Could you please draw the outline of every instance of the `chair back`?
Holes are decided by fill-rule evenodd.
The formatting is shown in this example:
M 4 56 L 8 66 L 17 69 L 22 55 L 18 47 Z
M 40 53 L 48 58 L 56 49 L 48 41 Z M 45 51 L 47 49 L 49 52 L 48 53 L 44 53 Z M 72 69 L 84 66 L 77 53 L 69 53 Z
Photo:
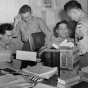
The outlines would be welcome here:
M 39 50 L 43 45 L 44 47 L 45 39 L 45 34 L 42 32 L 38 32 L 36 33 L 32 33 L 30 39 L 29 39 L 31 50 L 32 51 L 34 51 Z

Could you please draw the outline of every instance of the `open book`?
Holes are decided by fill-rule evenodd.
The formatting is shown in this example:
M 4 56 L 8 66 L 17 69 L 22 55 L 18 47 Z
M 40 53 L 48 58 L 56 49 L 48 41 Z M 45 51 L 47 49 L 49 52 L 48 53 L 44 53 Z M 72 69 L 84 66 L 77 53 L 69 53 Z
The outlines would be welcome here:
M 34 67 L 29 67 L 22 69 L 24 72 L 31 73 L 42 78 L 48 79 L 52 76 L 58 72 L 57 67 L 53 68 L 45 66 L 32 66 Z

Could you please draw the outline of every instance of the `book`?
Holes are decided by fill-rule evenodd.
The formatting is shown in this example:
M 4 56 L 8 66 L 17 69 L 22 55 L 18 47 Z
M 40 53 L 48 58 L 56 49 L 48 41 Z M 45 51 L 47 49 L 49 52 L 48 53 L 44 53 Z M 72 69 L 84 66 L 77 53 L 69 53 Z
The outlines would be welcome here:
M 0 76 L 0 88 L 3 88 L 7 86 L 19 83 L 23 82 L 27 82 L 26 81 L 23 77 L 19 76 L 14 76 L 10 74 L 7 74 L 3 76 Z
M 55 87 L 48 85 L 42 83 L 38 83 L 34 88 L 58 88 L 56 87 Z
M 8 74 L 12 74 L 16 72 L 16 71 L 10 68 L 3 68 L 5 69 L 1 69 L 1 73 Z
M 74 82 L 80 80 L 80 76 L 78 75 L 66 75 L 68 76 L 63 76 L 58 78 L 58 83 L 60 83 L 64 85 Z
M 34 83 L 30 83 L 22 82 L 23 83 L 19 83 L 11 85 L 4 87 L 5 88 L 32 88 L 34 85 Z
M 79 73 L 81 80 L 86 81 L 88 81 L 88 73 L 80 71 L 79 72 Z
M 40 77 L 43 78 L 49 79 L 49 78 L 58 72 L 57 67 L 51 68 L 53 67 L 41 66 L 40 66 L 36 65 L 38 66 L 28 67 L 21 70 L 28 73 L 31 73 Z
M 72 88 L 88 88 L 88 82 L 83 81 L 71 87 Z
M 59 83 L 58 82 L 57 87 L 62 88 L 68 88 L 79 83 L 79 81 L 74 81 L 76 82 L 69 83 L 71 84 L 63 85 Z

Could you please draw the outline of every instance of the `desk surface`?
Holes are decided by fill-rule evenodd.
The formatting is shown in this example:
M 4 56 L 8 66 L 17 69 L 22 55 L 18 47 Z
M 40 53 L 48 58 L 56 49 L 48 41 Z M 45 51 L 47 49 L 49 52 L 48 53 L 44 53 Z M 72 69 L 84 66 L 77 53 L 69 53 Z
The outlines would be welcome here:
M 56 86 L 56 83 L 58 75 L 56 75 L 52 76 L 49 80 L 43 80 L 42 83 L 53 86 Z M 9 68 L 14 69 L 12 68 L 11 68 L 11 64 L 9 63 L 0 63 L 0 69 Z M 30 80 L 26 77 L 23 75 L 21 76 L 28 82 L 30 82 Z M 38 82 L 31 81 L 36 85 Z M 21 70 L 15 69 L 13 70 L 19 71 Z M 36 64 L 39 65 L 43 65 L 40 63 Z
M 57 79 L 58 75 L 56 75 L 52 76 L 50 79 L 46 80 L 43 80 L 42 83 L 53 86 L 56 86 L 57 82 Z M 85 73 L 80 71 L 78 75 L 80 75 L 80 77 L 81 77 L 83 81 L 87 81 L 88 83 L 88 73 Z M 10 67 L 11 69 L 11 64 L 9 63 L 0 63 L 0 69 L 2 69 Z M 28 82 L 30 82 L 30 80 L 23 75 L 21 76 Z M 34 82 L 35 86 L 37 83 L 38 82 Z M 36 65 L 41 65 L 41 63 L 40 63 Z M 16 69 L 15 69 L 15 70 L 19 71 Z

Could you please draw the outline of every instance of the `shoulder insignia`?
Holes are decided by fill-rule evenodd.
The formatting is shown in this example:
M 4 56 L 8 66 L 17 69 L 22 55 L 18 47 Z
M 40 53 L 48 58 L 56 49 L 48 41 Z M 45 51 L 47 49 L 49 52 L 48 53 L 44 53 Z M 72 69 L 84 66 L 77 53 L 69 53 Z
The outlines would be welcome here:
M 82 23 L 79 23 L 77 26 L 77 28 L 81 28 L 82 27 Z
M 84 35 L 80 29 L 77 34 L 77 39 L 78 41 L 83 39 L 84 37 Z

